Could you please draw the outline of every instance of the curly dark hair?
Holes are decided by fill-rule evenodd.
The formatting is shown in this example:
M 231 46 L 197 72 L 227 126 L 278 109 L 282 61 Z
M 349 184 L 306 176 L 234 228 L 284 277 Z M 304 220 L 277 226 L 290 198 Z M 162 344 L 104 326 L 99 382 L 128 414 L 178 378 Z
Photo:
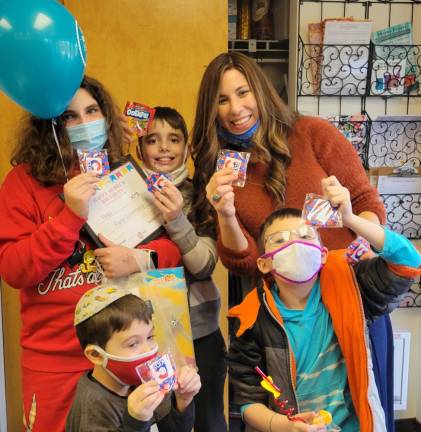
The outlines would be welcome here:
M 64 163 L 67 173 L 72 171 L 77 160 L 65 128 L 63 116 L 57 118 L 55 127 L 63 159 L 63 164 L 54 139 L 52 125 L 52 119 L 40 119 L 30 114 L 26 119 L 19 141 L 11 156 L 11 164 L 15 166 L 23 163 L 28 165 L 32 176 L 44 186 L 48 186 L 65 183 L 67 179 L 63 167 Z M 123 160 L 122 139 L 122 127 L 119 118 L 118 109 L 111 96 L 101 83 L 93 78 L 85 76 L 80 86 L 88 92 L 97 102 L 105 118 L 108 129 L 108 138 L 105 146 L 111 163 L 115 163 Z

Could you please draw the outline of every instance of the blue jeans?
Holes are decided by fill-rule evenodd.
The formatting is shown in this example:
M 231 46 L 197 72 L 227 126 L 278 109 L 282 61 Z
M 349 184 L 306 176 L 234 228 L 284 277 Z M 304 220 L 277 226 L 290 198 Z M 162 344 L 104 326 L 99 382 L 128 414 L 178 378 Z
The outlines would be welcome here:
M 381 403 L 385 413 L 386 424 L 388 432 L 395 432 L 394 422 L 393 399 L 393 373 L 394 369 L 393 358 L 393 335 L 391 323 L 389 315 L 381 316 L 369 326 L 369 334 L 371 343 L 373 364 L 373 370 L 380 398 Z

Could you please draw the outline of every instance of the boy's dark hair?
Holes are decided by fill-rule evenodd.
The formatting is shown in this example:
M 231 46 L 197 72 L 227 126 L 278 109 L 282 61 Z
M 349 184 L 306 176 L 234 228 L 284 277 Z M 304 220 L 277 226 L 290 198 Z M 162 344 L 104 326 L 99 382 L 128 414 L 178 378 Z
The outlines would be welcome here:
M 143 321 L 147 323 L 151 321 L 152 317 L 152 311 L 150 305 L 135 295 L 127 295 L 115 301 L 91 317 L 82 322 L 76 326 L 76 333 L 83 350 L 89 344 L 97 345 L 104 349 L 108 341 L 114 333 L 128 329 L 134 320 Z
M 273 213 L 269 215 L 265 221 L 261 226 L 259 232 L 258 242 L 259 250 L 263 253 L 265 250 L 265 233 L 268 227 L 273 224 L 274 220 L 280 220 L 288 218 L 302 218 L 302 210 L 295 208 L 283 208 L 273 212 Z
M 159 120 L 167 122 L 173 129 L 176 129 L 181 131 L 183 135 L 186 145 L 188 140 L 188 133 L 186 124 L 184 119 L 178 111 L 173 108 L 167 107 L 156 106 L 155 109 L 154 121 Z M 141 145 L 143 136 L 139 140 L 139 145 Z

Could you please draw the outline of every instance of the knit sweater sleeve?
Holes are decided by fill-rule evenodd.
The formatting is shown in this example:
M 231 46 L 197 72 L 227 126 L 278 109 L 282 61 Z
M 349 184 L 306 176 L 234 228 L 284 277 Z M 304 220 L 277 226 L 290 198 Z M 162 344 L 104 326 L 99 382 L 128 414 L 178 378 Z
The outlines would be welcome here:
M 176 219 L 165 224 L 164 226 L 171 240 L 175 242 L 181 251 L 183 263 L 186 268 L 196 279 L 200 280 L 208 278 L 211 276 L 217 261 L 217 255 L 215 241 L 210 237 L 198 236 L 193 226 L 183 212 Z
M 257 259 L 260 255 L 258 245 L 253 237 L 244 227 L 240 220 L 238 220 L 241 229 L 247 240 L 248 244 L 247 248 L 241 251 L 237 251 L 224 245 L 218 231 L 217 248 L 219 256 L 224 266 L 234 273 L 240 275 L 251 275 L 255 274 L 257 267 Z
M 5 180 L 0 190 L 0 212 L 2 219 L 0 226 L 0 275 L 10 285 L 17 288 L 28 288 L 44 280 L 52 270 L 56 268 L 72 254 L 75 244 L 79 237 L 79 232 L 86 220 L 76 215 L 64 204 L 60 212 L 53 217 L 44 221 L 37 200 L 37 194 L 41 192 L 41 188 L 20 166 L 11 171 Z M 52 194 L 51 199 L 56 198 Z
M 359 214 L 365 211 L 370 211 L 374 213 L 378 216 L 381 223 L 385 222 L 385 211 L 376 189 L 370 184 L 358 155 L 351 143 L 332 125 L 328 121 L 318 118 L 306 118 L 300 121 L 301 126 L 309 127 L 308 136 L 312 136 L 312 143 L 315 154 L 321 166 L 329 176 L 332 175 L 336 176 L 340 183 L 350 191 L 353 210 L 355 214 Z

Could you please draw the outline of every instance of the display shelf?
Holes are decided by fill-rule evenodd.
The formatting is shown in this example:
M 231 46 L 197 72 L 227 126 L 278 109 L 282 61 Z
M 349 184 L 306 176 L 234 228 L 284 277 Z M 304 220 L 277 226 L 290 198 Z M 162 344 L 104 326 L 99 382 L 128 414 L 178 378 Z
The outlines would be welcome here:
M 370 130 L 368 146 L 367 168 L 388 167 L 397 167 L 408 163 L 415 167 L 421 167 L 421 122 L 412 120 L 375 120 L 370 122 Z
M 297 96 L 317 96 L 390 97 L 399 96 L 416 97 L 421 96 L 421 91 L 419 83 L 421 79 L 421 45 L 376 45 L 372 44 L 364 45 L 331 45 L 305 44 L 300 36 L 298 50 L 298 71 Z
M 420 61 L 421 45 L 377 45 L 371 44 L 370 49 L 369 87 L 368 92 L 368 96 L 420 96 L 421 92 L 419 83 L 421 78 L 420 76 L 421 66 Z
M 325 116 L 325 118 L 341 132 L 353 146 L 357 152 L 363 165 L 367 170 L 368 166 L 368 149 L 370 133 L 371 120 L 367 113 L 363 113 L 362 115 L 346 116 Z
M 367 92 L 367 80 L 370 48 L 369 45 L 332 45 L 304 44 L 302 38 L 299 38 L 298 61 L 298 85 L 297 92 L 298 96 L 364 96 Z
M 228 41 L 228 51 L 232 52 L 234 51 L 243 53 L 255 59 L 259 63 L 288 63 L 288 40 L 263 40 L 250 39 L 246 40 L 234 40 Z
M 386 224 L 391 230 L 399 233 L 405 236 L 409 239 L 421 239 L 421 193 L 413 193 L 411 194 L 381 194 L 380 197 L 382 198 L 386 211 L 387 219 Z

